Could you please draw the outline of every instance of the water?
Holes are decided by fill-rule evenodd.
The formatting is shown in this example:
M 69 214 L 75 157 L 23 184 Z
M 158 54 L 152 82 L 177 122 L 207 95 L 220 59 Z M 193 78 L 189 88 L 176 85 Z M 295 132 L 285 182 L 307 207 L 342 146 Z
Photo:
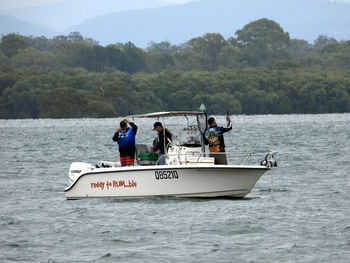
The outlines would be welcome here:
M 0 178 L 0 262 L 229 262 L 350 262 L 350 114 L 330 114 L 325 115 L 239 116 L 232 116 L 234 129 L 225 136 L 228 151 L 278 151 L 278 167 L 264 175 L 245 200 L 214 199 L 210 200 L 192 199 L 155 198 L 125 201 L 92 199 L 88 200 L 66 201 L 63 191 L 68 181 L 68 168 L 72 161 L 83 161 L 96 164 L 101 160 L 118 160 L 117 145 L 110 140 L 120 119 L 16 120 L 0 120 L 0 156 L 2 163 Z M 137 138 L 139 143 L 150 143 L 156 134 L 152 131 L 152 121 L 147 120 L 137 123 L 140 127 Z M 218 117 L 218 124 L 225 122 L 223 117 Z

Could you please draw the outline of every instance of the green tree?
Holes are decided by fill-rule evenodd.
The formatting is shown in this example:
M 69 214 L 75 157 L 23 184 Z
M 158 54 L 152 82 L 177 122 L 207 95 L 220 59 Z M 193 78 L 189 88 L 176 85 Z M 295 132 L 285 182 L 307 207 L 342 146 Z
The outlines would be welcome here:
M 155 76 L 150 74 L 141 73 L 137 73 L 132 75 L 132 79 L 130 84 L 131 88 L 142 100 L 142 104 L 136 109 L 136 113 L 145 112 L 157 111 L 161 111 L 165 109 L 164 102 L 161 100 L 156 92 L 154 81 Z
M 17 73 L 13 65 L 5 65 L 0 67 L 0 96 L 2 95 L 4 90 L 7 88 L 11 88 L 19 79 L 20 78 Z
M 84 38 L 83 37 L 79 32 L 71 32 L 67 37 L 67 41 L 70 42 L 84 42 Z
M 14 66 L 19 67 L 39 66 L 44 67 L 50 68 L 54 70 L 58 70 L 60 68 L 60 64 L 58 58 L 51 52 L 46 51 L 44 52 L 38 51 L 32 48 L 25 48 L 27 49 L 23 49 L 19 50 L 17 54 L 10 59 Z
M 0 67 L 4 65 L 8 64 L 9 60 L 2 51 L 1 49 L 0 52 Z
M 133 44 L 133 43 L 130 42 L 123 44 L 120 43 L 116 45 L 122 49 L 125 54 L 125 58 L 121 66 L 121 70 L 130 73 L 135 73 L 143 69 L 144 69 L 145 63 L 145 55 L 143 50 L 137 47 Z
M 204 93 L 206 94 L 201 93 L 196 95 L 194 99 L 195 105 L 200 105 L 197 103 L 204 103 L 206 106 L 208 111 L 212 114 L 219 114 L 223 115 L 224 114 L 228 111 L 232 114 L 238 114 L 242 113 L 242 106 L 239 100 L 232 94 L 225 92 L 220 91 L 222 92 L 211 94 Z
M 7 73 L 3 74 L 3 80 L 6 85 L 6 87 L 2 94 L 2 96 L 8 108 L 9 118 L 37 118 L 39 110 L 38 109 L 37 100 L 38 96 L 51 89 L 55 88 L 58 82 L 60 81 L 52 71 L 46 68 L 40 67 L 23 67 L 12 70 L 12 73 L 9 69 Z
M 122 49 L 118 46 L 113 44 L 109 44 L 105 49 L 106 49 L 107 67 L 109 68 L 113 68 L 119 70 L 121 70 L 125 60 L 126 60 L 126 56 Z
M 6 88 L 3 94 L 3 98 L 7 104 L 8 110 L 9 118 L 38 118 L 38 111 L 37 98 L 34 89 L 33 85 L 28 79 L 24 79 L 15 83 L 12 87 Z
M 60 43 L 54 43 L 56 42 L 52 39 L 49 39 L 44 36 L 37 37 L 29 36 L 30 37 L 25 37 L 25 38 L 30 46 L 31 47 L 39 51 L 50 51 L 54 49 Z
M 274 64 L 277 60 L 284 59 L 288 59 L 288 53 L 287 49 L 289 45 L 290 38 L 289 33 L 285 32 L 281 26 L 277 23 L 271 20 L 264 18 L 252 22 L 244 26 L 243 29 L 236 31 L 237 41 L 242 45 L 244 54 L 250 66 L 270 66 Z
M 217 69 L 217 56 L 223 47 L 227 45 L 226 41 L 221 34 L 213 33 L 208 33 L 201 37 L 194 38 L 187 42 L 188 45 L 191 49 L 197 56 L 194 56 L 199 60 L 201 65 L 203 69 L 208 69 L 206 70 L 212 71 Z
M 312 52 L 301 58 L 300 58 L 299 62 L 300 64 L 312 69 L 321 70 L 325 67 L 325 62 L 319 54 L 317 53 Z
M 331 44 L 327 46 L 322 50 L 321 51 L 321 56 L 325 62 L 326 66 L 331 66 L 335 68 L 342 69 L 350 69 L 350 41 L 345 41 L 345 42 L 337 44 Z
M 0 45 L 0 48 L 4 54 L 8 57 L 12 57 L 17 54 L 20 49 L 24 49 L 28 47 L 29 47 L 29 45 L 25 38 L 22 36 L 15 34 L 9 34 L 2 37 Z
M 9 114 L 8 111 L 8 104 L 7 106 L 3 98 L 0 95 L 0 119 L 7 119 Z
M 314 42 L 313 48 L 318 51 L 322 50 L 324 48 L 329 45 L 338 43 L 336 39 L 323 35 L 319 35 L 317 39 Z
M 71 118 L 94 117 L 112 117 L 117 116 L 111 105 L 99 100 L 99 99 L 91 94 L 84 91 L 80 91 L 72 88 L 64 87 L 63 88 L 59 88 L 49 91 L 38 98 L 38 102 L 40 111 L 40 117 L 45 118 Z
M 137 92 L 134 92 L 129 85 L 120 81 L 113 81 L 109 82 L 106 82 L 101 85 L 100 89 L 102 93 L 101 97 L 105 101 L 112 106 L 115 112 L 119 112 L 117 113 L 125 116 L 126 115 L 131 114 L 136 112 L 140 112 L 140 111 L 144 106 L 144 102 Z
M 146 49 L 147 52 L 154 53 L 165 53 L 174 51 L 174 48 L 169 41 L 164 41 L 157 43 L 151 41 L 148 45 Z
M 230 45 L 231 46 L 226 46 L 221 49 L 217 56 L 217 63 L 225 68 L 231 69 L 240 68 L 241 68 L 247 65 L 245 63 L 242 59 L 243 55 L 241 50 L 240 49 Z
M 151 73 L 155 73 L 174 68 L 175 66 L 175 62 L 173 58 L 170 54 L 166 53 L 147 53 L 145 57 L 145 71 Z
M 290 56 L 291 59 L 296 60 L 300 59 L 304 57 L 312 52 L 312 45 L 305 40 L 299 39 L 291 39 L 290 42 L 288 49 Z

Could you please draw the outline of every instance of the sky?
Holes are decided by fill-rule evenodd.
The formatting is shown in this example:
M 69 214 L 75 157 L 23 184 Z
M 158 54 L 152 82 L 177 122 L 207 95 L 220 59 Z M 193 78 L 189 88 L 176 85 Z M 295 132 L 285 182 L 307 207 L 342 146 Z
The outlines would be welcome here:
M 38 6 L 50 4 L 59 2 L 70 1 L 75 1 L 73 0 L 0 0 L 0 9 L 6 9 L 19 8 L 33 6 Z M 189 2 L 194 0 L 159 0 L 157 1 L 162 2 L 165 4 L 181 4 Z M 350 5 L 350 0 L 329 0 L 327 1 L 334 2 L 340 2 L 349 3 Z M 132 4 L 133 0 L 125 0 L 125 1 L 129 2 L 130 6 L 132 6 Z M 137 6 L 138 2 L 134 0 L 135 4 L 134 8 L 140 8 Z
M 161 7 L 167 5 L 185 4 L 189 2 L 199 1 L 201 0 L 0 0 L 0 15 L 8 15 L 24 21 L 30 22 L 49 30 L 51 35 L 65 34 L 77 25 L 79 25 L 85 21 L 101 16 L 119 12 L 140 9 Z M 341 2 L 346 3 L 350 5 L 350 0 L 318 0 L 316 1 Z M 216 0 L 210 0 L 215 3 Z M 309 24 L 313 24 L 311 20 Z M 234 0 L 226 0 L 229 1 L 236 1 Z M 243 0 L 235 0 L 238 1 L 245 1 Z M 306 2 L 309 0 L 303 0 Z
M 31 6 L 35 6 L 49 4 L 62 1 L 63 0 L 0 0 L 0 8 L 3 9 L 18 8 Z
M 20 8 L 24 7 L 45 5 L 54 3 L 68 1 L 66 0 L 0 0 L 0 9 Z M 159 0 L 159 1 L 164 3 L 165 4 L 179 4 L 186 3 L 191 1 L 193 0 Z M 126 0 L 125 1 L 131 2 L 134 0 Z M 75 1 L 73 0 L 67 0 L 70 1 Z M 137 6 L 134 7 L 137 8 Z
M 137 9 L 154 8 L 167 5 L 182 4 L 198 0 L 0 0 L 0 15 L 6 15 L 13 16 L 17 18 L 37 24 L 41 26 L 55 30 L 57 32 L 62 32 L 75 25 L 81 23 L 86 20 L 94 17 L 108 14 L 112 12 L 117 12 L 133 10 Z M 64 9 L 64 20 L 62 15 Z M 84 8 L 80 7 L 84 4 Z

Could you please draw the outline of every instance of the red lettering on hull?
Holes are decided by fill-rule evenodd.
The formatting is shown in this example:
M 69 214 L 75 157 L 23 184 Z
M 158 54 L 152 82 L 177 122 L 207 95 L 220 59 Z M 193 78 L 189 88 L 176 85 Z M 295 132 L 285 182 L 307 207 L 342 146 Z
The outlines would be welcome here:
M 114 180 L 111 182 L 112 181 L 100 182 L 91 182 L 90 184 L 90 188 L 99 188 L 102 190 L 106 189 L 108 190 L 111 188 L 119 188 L 121 187 L 126 188 L 137 187 L 137 182 L 136 182 L 133 180 L 128 180 L 127 182 L 123 180 Z

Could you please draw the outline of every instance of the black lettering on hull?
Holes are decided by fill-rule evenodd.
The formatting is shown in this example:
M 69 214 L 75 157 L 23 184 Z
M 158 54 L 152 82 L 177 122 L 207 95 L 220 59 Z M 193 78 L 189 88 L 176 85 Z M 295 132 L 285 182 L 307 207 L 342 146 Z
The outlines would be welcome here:
M 177 171 L 173 170 L 168 170 L 164 171 L 155 171 L 155 177 L 157 180 L 168 179 L 177 179 L 179 178 L 178 173 Z

